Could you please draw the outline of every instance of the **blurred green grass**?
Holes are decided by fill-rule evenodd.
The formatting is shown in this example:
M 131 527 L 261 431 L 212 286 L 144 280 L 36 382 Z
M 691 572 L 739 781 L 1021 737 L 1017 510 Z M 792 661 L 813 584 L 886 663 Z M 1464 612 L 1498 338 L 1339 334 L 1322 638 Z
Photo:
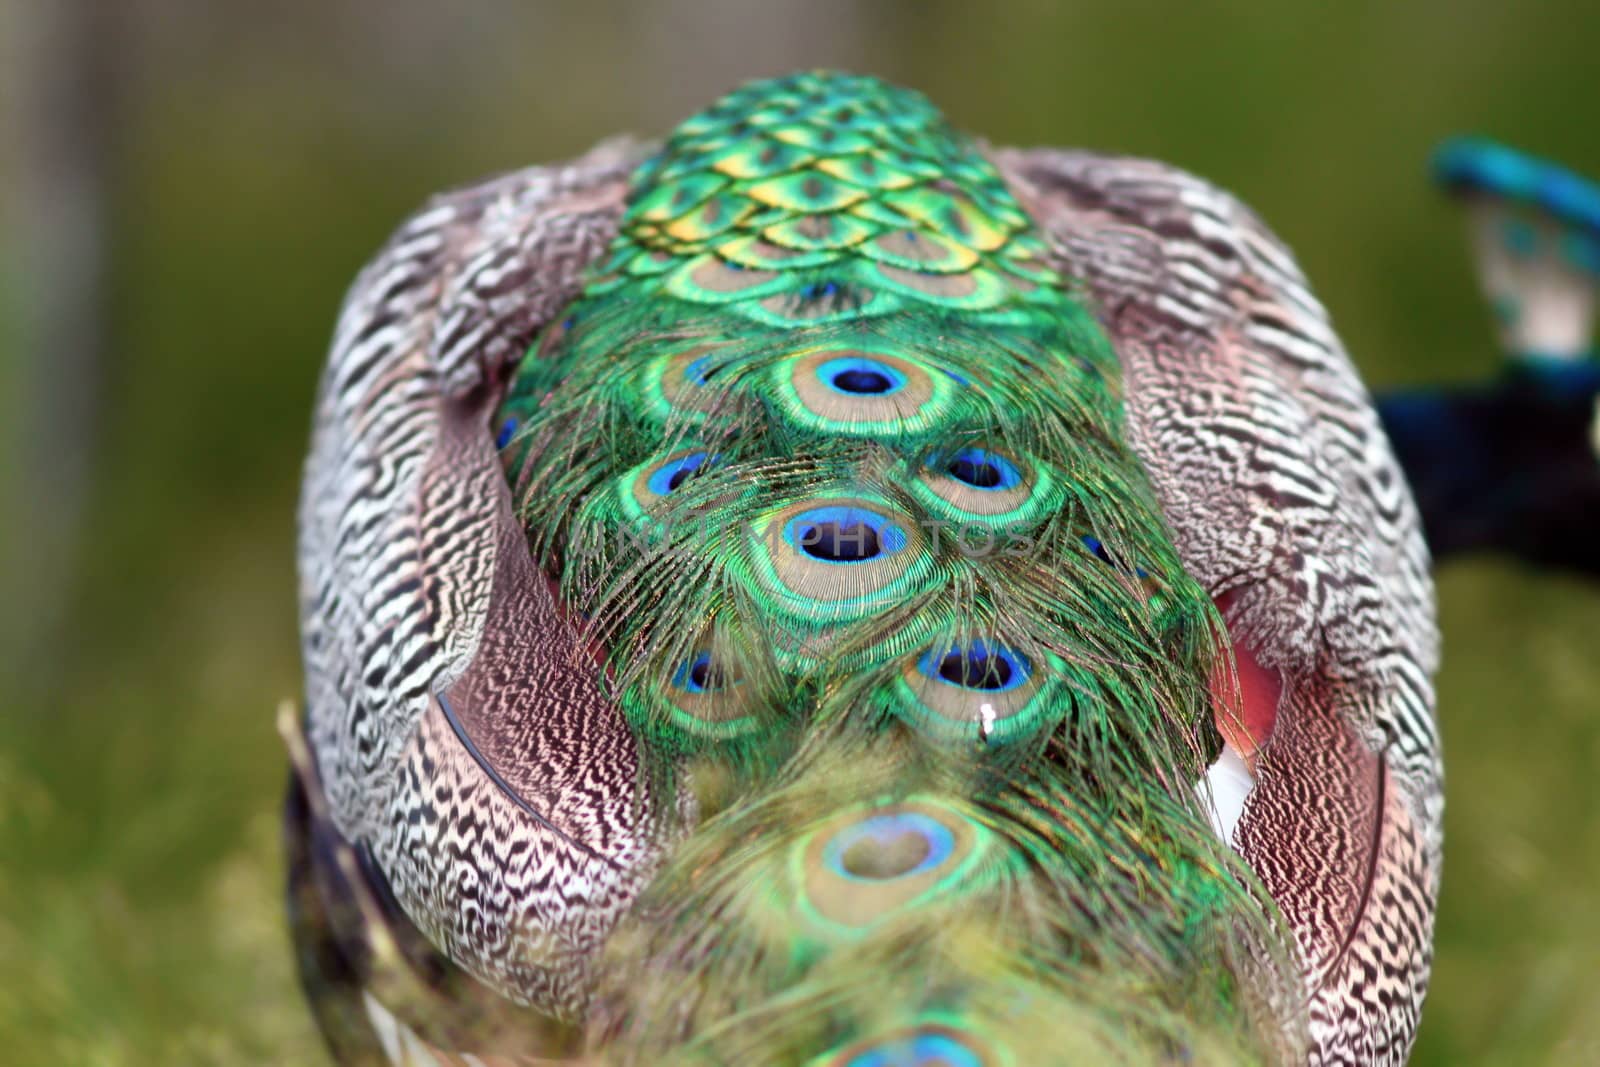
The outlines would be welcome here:
M 117 135 L 111 331 L 93 496 L 52 662 L 8 662 L 0 763 L 0 1061 L 23 1064 L 316 1063 L 322 1054 L 292 980 L 280 909 L 276 807 L 285 769 L 272 709 L 299 690 L 294 611 L 293 506 L 314 385 L 343 285 L 402 215 L 435 189 L 576 150 L 619 129 L 657 132 L 737 79 L 810 64 L 864 68 L 925 90 L 961 125 L 1002 142 L 1075 144 L 1160 156 L 1212 178 L 1250 201 L 1296 250 L 1362 370 L 1375 386 L 1476 377 L 1494 364 L 1488 318 L 1476 295 L 1457 218 L 1426 185 L 1426 156 L 1440 137 L 1467 129 L 1494 134 L 1600 175 L 1600 141 L 1590 114 L 1600 10 L 1584 3 L 1349 5 L 1317 14 L 1264 4 L 1128 5 L 826 3 L 793 41 L 732 3 L 711 5 L 725 21 L 706 39 L 671 21 L 684 4 L 484 4 L 436 43 L 399 33 L 413 8 L 354 4 L 340 14 L 302 0 L 267 14 L 245 6 L 135 3 Z M 1600 1062 L 1600 655 L 1600 589 L 1474 562 L 1441 576 L 1446 667 L 1438 680 L 1448 768 L 1447 855 L 1435 974 L 1415 1063 Z M 27 500 L 8 507 L 11 562 L 25 567 Z M 25 625 L 31 607 L 7 601 Z

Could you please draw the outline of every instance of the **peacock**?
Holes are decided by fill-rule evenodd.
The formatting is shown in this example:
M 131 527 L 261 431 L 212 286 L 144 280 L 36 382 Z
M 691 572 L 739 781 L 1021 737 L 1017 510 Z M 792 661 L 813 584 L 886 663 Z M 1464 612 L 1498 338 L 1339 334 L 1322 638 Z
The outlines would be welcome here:
M 1407 389 L 1378 397 L 1379 413 L 1415 492 L 1429 545 L 1436 561 L 1471 552 L 1496 551 L 1539 567 L 1556 568 L 1592 578 L 1600 573 L 1600 557 L 1594 552 L 1592 519 L 1600 505 L 1600 367 L 1593 345 L 1595 295 L 1600 279 L 1600 187 L 1569 170 L 1483 138 L 1459 138 L 1446 143 L 1436 155 L 1434 172 L 1442 185 L 1465 202 L 1483 289 L 1499 326 L 1504 365 L 1495 380 L 1463 387 Z
M 1124 1063 L 1401 1063 L 1412 1043 L 1427 982 L 1441 857 L 1442 780 L 1432 681 L 1438 654 L 1430 560 L 1418 511 L 1373 404 L 1290 253 L 1238 199 L 1167 164 L 1084 151 L 1000 149 L 953 130 L 923 96 L 867 77 L 814 71 L 740 87 L 656 142 L 609 141 L 569 164 L 531 168 L 436 198 L 402 225 L 349 291 L 321 385 L 298 522 L 306 713 L 282 716 L 294 766 L 286 809 L 290 909 L 301 975 L 330 1048 L 341 1063 L 954 1065 Z

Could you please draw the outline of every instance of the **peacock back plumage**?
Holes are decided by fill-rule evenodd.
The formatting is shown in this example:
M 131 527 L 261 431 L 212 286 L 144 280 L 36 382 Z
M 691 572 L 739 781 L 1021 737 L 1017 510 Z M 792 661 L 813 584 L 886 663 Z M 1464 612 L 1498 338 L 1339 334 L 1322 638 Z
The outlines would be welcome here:
M 922 98 L 869 81 L 808 75 L 748 88 L 687 123 L 634 178 L 630 204 L 604 266 L 519 370 L 501 415 L 520 514 L 569 603 L 608 649 L 629 721 L 654 742 L 676 750 L 749 738 L 762 749 L 790 723 L 807 732 L 833 720 L 898 718 L 919 738 L 992 747 L 1050 733 L 1074 704 L 1131 703 L 1122 732 L 1129 747 L 1160 746 L 1159 704 L 1188 709 L 1187 748 L 1197 745 L 1192 679 L 1203 676 L 1212 620 L 1206 596 L 1184 575 L 1139 465 L 1123 439 L 1117 365 L 1104 335 L 1044 262 L 1041 241 L 991 166 L 941 123 Z
M 419 993 L 402 1014 L 443 1049 L 589 1055 L 624 1062 L 934 1063 L 1237 1062 L 1408 1044 L 1420 990 L 1416 955 L 1379 965 L 1419 990 L 1401 1011 L 1348 1007 L 1379 944 L 1424 945 L 1435 882 L 1438 771 L 1431 739 L 1431 601 L 1408 498 L 1371 490 L 1392 461 L 1380 445 L 1325 444 L 1318 419 L 1337 413 L 1340 433 L 1375 434 L 1370 408 L 1314 306 L 1240 208 L 1224 227 L 1215 193 L 1154 170 L 1096 174 L 1097 161 L 1000 154 L 950 129 L 923 97 L 867 78 L 814 72 L 737 89 L 647 152 L 602 155 L 523 190 L 474 195 L 427 210 L 359 284 L 337 342 L 302 515 L 310 718 L 295 831 L 344 859 L 305 862 L 305 938 L 339 940 L 331 900 L 362 897 L 345 928 L 403 927 L 442 956 L 409 965 L 501 994 L 538 1024 L 475 1047 L 447 1017 L 455 993 Z M 1290 317 L 1245 307 L 1204 269 L 1257 294 L 1283 289 Z M 1373 888 L 1426 899 L 1395 931 Z M 395 1005 L 368 993 L 361 1009 L 396 1034 Z M 1390 757 L 1370 739 L 1388 729 L 1403 741 Z M 1346 584 L 1308 586 L 1305 566 Z
M 695 796 L 698 825 L 647 896 L 662 912 L 613 941 L 618 989 L 645 960 L 678 975 L 609 1006 L 642 1050 L 678 1031 L 698 1048 L 727 1016 L 747 1020 L 716 1059 L 811 1050 L 925 1024 L 948 1036 L 972 1028 L 975 1062 L 997 1062 L 1007 1015 L 995 986 L 1052 991 L 1029 1010 L 1046 1020 L 1069 1010 L 1103 968 L 1147 983 L 1120 1030 L 1141 1019 L 1214 1021 L 1239 1009 L 1224 960 L 1243 956 L 1230 925 L 1267 927 L 1197 805 L 1172 800 L 1176 785 L 1196 782 L 1222 742 L 1210 720 L 1208 681 L 1217 625 L 1208 597 L 1184 572 L 1122 425 L 1119 371 L 1105 335 L 1047 262 L 1042 240 L 993 167 L 919 96 L 867 79 L 808 74 L 746 88 L 685 123 L 636 174 L 617 236 L 578 299 L 520 367 L 500 415 L 520 516 L 567 603 L 604 651 L 611 691 L 658 773 Z M 770 1005 L 779 994 L 847 1004 L 862 974 L 924 970 L 944 958 L 938 989 L 913 981 L 891 1011 L 795 1013 Z M 1217 961 L 1201 982 L 1188 969 L 1194 959 Z M 694 917 L 723 916 L 712 935 Z

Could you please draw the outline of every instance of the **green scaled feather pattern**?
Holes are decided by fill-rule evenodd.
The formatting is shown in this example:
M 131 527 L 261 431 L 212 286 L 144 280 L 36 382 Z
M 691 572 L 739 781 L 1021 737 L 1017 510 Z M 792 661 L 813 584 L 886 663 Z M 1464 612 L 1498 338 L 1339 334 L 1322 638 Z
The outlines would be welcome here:
M 503 458 L 533 550 L 607 662 L 607 680 L 661 780 L 692 795 L 697 825 L 610 941 L 590 1025 L 597 1044 L 650 1063 L 670 1048 L 686 1062 L 840 1063 L 1246 1062 L 1272 1053 L 1265 1003 L 1286 979 L 1249 963 L 1252 947 L 1272 959 L 1283 939 L 1249 874 L 1206 824 L 1193 788 L 1218 746 L 1208 687 L 1221 625 L 1206 593 L 1185 573 L 1124 431 L 1118 365 L 1105 335 L 1046 260 L 1041 237 L 977 144 L 951 130 L 923 97 L 864 78 L 817 72 L 748 85 L 683 124 L 636 174 L 619 233 L 572 308 L 528 353 L 500 415 L 517 427 Z

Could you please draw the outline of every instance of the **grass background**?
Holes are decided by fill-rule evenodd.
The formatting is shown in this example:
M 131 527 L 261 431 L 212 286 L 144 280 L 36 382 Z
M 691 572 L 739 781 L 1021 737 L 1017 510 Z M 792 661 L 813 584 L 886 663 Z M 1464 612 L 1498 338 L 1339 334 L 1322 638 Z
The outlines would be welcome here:
M 272 727 L 275 702 L 298 691 L 291 520 L 313 389 L 343 285 L 401 216 L 434 189 L 573 152 L 614 131 L 658 132 L 742 78 L 830 64 L 874 72 L 925 90 L 958 124 L 1002 142 L 1074 144 L 1160 156 L 1216 180 L 1254 204 L 1295 250 L 1373 386 L 1481 377 L 1495 365 L 1488 315 L 1474 289 L 1459 218 L 1426 182 L 1427 154 L 1445 134 L 1484 131 L 1600 175 L 1594 58 L 1600 11 L 1594 4 L 1352 3 L 1325 12 L 1269 3 L 1115 4 L 685 0 L 432 4 L 130 0 L 113 19 L 107 344 L 97 407 L 81 425 L 29 422 L 36 375 L 54 372 L 17 343 L 18 299 L 0 305 L 0 416 L 17 434 L 6 456 L 87 440 L 93 460 L 90 497 L 75 541 L 31 541 L 30 514 L 49 485 L 10 471 L 1 545 L 15 594 L 1 597 L 8 641 L 0 723 L 0 1059 L 13 1064 L 319 1063 L 323 1055 L 291 977 L 280 908 L 276 809 L 286 767 Z M 1446 665 L 1438 682 L 1449 773 L 1446 870 L 1434 978 L 1415 1063 L 1600 1063 L 1600 589 L 1477 561 L 1440 575 Z M 68 581 L 29 583 L 30 562 L 51 550 L 69 555 Z M 9 239 L 8 292 L 20 292 L 36 252 Z M 50 618 L 51 641 L 22 641 Z

